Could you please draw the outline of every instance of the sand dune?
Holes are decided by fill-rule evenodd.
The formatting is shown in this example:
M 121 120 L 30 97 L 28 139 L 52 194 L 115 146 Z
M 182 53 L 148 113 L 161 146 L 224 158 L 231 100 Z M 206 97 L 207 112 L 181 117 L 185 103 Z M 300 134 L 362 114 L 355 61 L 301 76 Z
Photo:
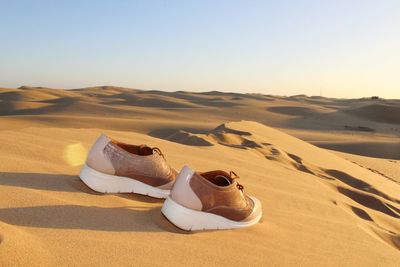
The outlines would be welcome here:
M 61 90 L 25 86 L 18 89 L 0 89 L 0 114 L 13 128 L 22 128 L 34 122 L 36 126 L 45 124 L 49 121 L 65 120 L 66 124 L 61 124 L 60 127 L 71 127 L 85 125 L 90 128 L 96 128 L 99 122 L 103 129 L 122 130 L 130 129 L 136 132 L 149 133 L 156 131 L 179 131 L 204 130 L 209 131 L 224 122 L 238 120 L 252 120 L 281 129 L 314 144 L 327 148 L 345 152 L 378 157 L 400 159 L 398 150 L 400 129 L 398 111 L 400 104 L 399 100 L 371 99 L 335 99 L 320 97 L 309 97 L 302 95 L 290 97 L 270 96 L 258 94 L 243 94 L 214 92 L 196 93 L 179 91 L 175 92 L 147 91 L 108 86 L 66 90 Z M 360 149 L 357 142 L 353 147 L 337 141 L 336 134 L 345 135 L 347 140 L 363 140 L 362 147 L 368 147 L 368 142 L 372 145 L 378 141 L 377 146 L 388 146 L 376 154 L 368 153 L 376 149 Z M 148 123 L 148 119 L 162 121 L 172 121 L 172 127 Z M 312 137 L 321 133 L 323 131 L 325 139 L 315 143 Z M 90 123 L 90 116 L 97 123 Z M 397 149 L 388 149 L 392 144 Z M 41 117 L 31 118 L 33 114 Z M 296 135 L 301 130 L 302 134 Z
M 317 114 L 324 113 L 329 113 L 335 111 L 334 109 L 326 108 L 322 107 L 308 106 L 276 106 L 274 107 L 270 107 L 266 110 L 270 111 L 283 114 L 299 117 L 298 116 L 302 117 L 305 116 L 313 116 Z
M 24 87 L 20 89 L 0 89 L 0 266 L 188 266 L 220 265 L 241 266 L 355 266 L 397 266 L 400 262 L 400 210 L 399 155 L 395 150 L 381 153 L 379 159 L 325 150 L 312 144 L 348 144 L 342 149 L 366 154 L 380 145 L 357 150 L 356 144 L 388 143 L 387 147 L 398 145 L 399 125 L 383 113 L 381 123 L 368 116 L 352 115 L 349 110 L 367 108 L 375 101 L 370 99 L 346 100 L 302 96 L 286 97 L 209 92 L 205 93 L 141 91 L 115 87 L 101 87 L 71 90 Z M 92 142 L 102 132 L 122 141 L 159 147 L 173 166 L 178 169 L 187 164 L 199 171 L 215 169 L 233 170 L 238 174 L 246 192 L 259 198 L 263 204 L 263 220 L 257 225 L 249 229 L 187 233 L 174 227 L 160 213 L 162 201 L 132 194 L 99 194 L 91 190 L 80 181 L 77 175 Z M 345 129 L 345 125 L 374 128 L 374 133 Z M 400 102 L 393 100 L 377 100 L 396 108 Z M 393 159 L 384 159 L 388 154 Z
M 398 106 L 393 105 L 389 103 L 384 103 L 380 104 L 373 104 L 353 109 L 348 110 L 349 114 L 354 114 L 363 118 L 365 118 L 379 122 L 385 122 L 389 123 L 400 124 L 400 107 Z

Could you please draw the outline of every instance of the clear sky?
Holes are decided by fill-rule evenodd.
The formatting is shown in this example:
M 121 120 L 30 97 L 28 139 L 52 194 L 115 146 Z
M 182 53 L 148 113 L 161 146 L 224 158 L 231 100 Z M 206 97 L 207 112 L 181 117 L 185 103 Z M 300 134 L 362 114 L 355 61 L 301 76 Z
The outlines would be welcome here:
M 306 94 L 339 97 L 356 97 L 376 95 L 388 98 L 400 98 L 400 1 L 339 0 L 291 1 L 236 1 L 232 0 L 164 1 L 116 1 L 6 0 L 0 0 L 0 87 L 17 87 L 21 85 L 43 86 L 61 88 L 76 88 L 99 85 L 112 85 L 146 89 L 202 91 L 214 90 L 240 92 L 253 92 L 283 95 Z

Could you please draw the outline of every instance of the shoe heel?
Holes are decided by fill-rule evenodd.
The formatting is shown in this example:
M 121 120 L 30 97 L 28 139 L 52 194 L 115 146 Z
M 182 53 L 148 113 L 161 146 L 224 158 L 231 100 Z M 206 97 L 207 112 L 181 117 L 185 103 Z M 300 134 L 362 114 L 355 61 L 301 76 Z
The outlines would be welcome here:
M 206 230 L 230 229 L 247 227 L 251 226 L 255 224 L 260 220 L 262 215 L 261 213 L 256 217 L 249 221 L 234 221 L 218 215 L 206 212 L 194 210 L 185 207 L 181 205 L 176 202 L 169 196 L 164 203 L 161 211 L 168 220 L 173 224 L 179 228 L 187 231 Z M 261 205 L 257 199 L 256 206 Z
M 135 193 L 139 194 L 146 195 L 157 198 L 166 198 L 170 194 L 170 190 L 162 189 L 150 186 L 138 181 L 131 178 L 105 174 L 97 171 L 91 168 L 85 164 L 82 168 L 80 173 L 80 177 L 83 182 L 89 187 L 93 190 L 98 192 L 105 193 Z

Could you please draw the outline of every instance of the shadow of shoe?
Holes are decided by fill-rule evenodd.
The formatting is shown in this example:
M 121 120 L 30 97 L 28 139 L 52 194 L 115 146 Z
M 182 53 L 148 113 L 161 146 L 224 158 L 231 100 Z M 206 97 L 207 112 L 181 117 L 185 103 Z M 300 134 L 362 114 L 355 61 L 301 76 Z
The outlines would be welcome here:
M 81 192 L 94 195 L 104 195 L 104 193 L 100 193 L 95 191 L 90 188 L 80 180 L 79 176 L 73 175 L 58 174 L 36 173 L 24 173 L 2 172 L 0 175 L 0 185 L 11 186 L 20 188 L 22 187 L 32 189 L 47 190 L 51 191 L 64 192 Z M 130 193 L 122 193 L 118 194 L 112 194 L 131 200 L 150 203 L 163 203 L 164 200 L 142 195 Z
M 92 206 L 70 205 L 49 205 L 45 206 L 24 207 L 12 208 L 6 208 L 0 209 L 0 220 L 6 223 L 14 225 L 45 228 L 56 229 L 78 229 L 104 231 L 109 231 L 122 232 L 126 231 L 149 232 L 154 232 L 163 231 L 152 220 L 151 216 L 152 210 L 159 210 L 159 208 L 127 207 L 123 207 L 109 208 Z

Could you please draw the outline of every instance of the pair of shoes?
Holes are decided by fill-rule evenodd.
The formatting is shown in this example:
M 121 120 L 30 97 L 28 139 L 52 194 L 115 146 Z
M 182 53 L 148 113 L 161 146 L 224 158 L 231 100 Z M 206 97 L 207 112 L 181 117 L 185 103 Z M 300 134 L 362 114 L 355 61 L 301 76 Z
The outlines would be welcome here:
M 237 182 L 238 176 L 233 172 L 229 173 L 219 170 L 204 172 L 195 172 L 185 165 L 179 173 L 168 164 L 164 155 L 159 148 L 142 145 L 135 145 L 118 142 L 102 134 L 92 147 L 88 155 L 86 163 L 81 169 L 80 178 L 85 184 L 95 191 L 105 193 L 135 193 L 158 198 L 166 198 L 161 211 L 168 220 L 178 227 L 185 230 L 222 229 L 227 229 L 247 227 L 256 224 L 261 219 L 262 213 L 260 201 L 254 197 L 247 196 L 243 191 L 243 186 Z

